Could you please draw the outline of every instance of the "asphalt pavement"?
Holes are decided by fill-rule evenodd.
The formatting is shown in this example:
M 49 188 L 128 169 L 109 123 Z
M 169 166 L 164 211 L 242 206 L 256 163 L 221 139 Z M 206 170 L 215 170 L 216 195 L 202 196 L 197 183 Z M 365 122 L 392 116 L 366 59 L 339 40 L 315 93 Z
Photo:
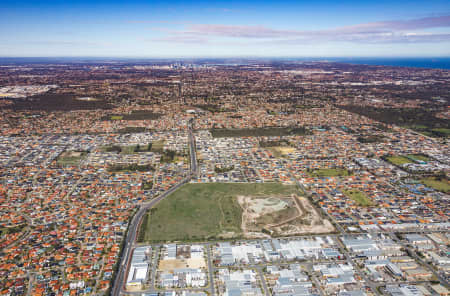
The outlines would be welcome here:
M 120 260 L 121 264 L 119 266 L 117 275 L 113 284 L 111 295 L 116 296 L 120 295 L 124 286 L 124 281 L 126 272 L 128 269 L 129 262 L 131 258 L 134 241 L 135 243 L 139 225 L 143 217 L 147 211 L 158 203 L 163 199 L 191 180 L 192 176 L 197 173 L 197 163 L 195 145 L 195 139 L 191 127 L 188 128 L 189 141 L 190 157 L 191 167 L 191 171 L 189 175 L 179 183 L 157 197 L 146 203 L 142 203 L 141 206 L 130 222 L 124 247 Z

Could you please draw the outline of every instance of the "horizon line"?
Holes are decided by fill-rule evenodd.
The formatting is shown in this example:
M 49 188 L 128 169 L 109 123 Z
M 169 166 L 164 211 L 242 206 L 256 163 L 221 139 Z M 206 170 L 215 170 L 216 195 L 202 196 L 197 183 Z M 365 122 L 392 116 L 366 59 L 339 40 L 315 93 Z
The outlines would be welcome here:
M 431 58 L 450 58 L 450 54 L 448 55 L 441 55 L 419 56 L 396 56 L 398 55 L 386 56 L 381 55 L 379 56 L 312 56 L 205 56 L 138 56 L 92 56 L 88 55 L 84 56 L 0 56 L 0 59 L 9 59 L 34 58 L 39 59 L 43 58 L 52 59 L 65 58 L 63 59 L 82 58 L 97 58 L 120 59 L 210 59 L 232 59 L 236 58 L 247 59 L 307 59 L 330 58 L 345 58 L 349 59 L 354 58 Z

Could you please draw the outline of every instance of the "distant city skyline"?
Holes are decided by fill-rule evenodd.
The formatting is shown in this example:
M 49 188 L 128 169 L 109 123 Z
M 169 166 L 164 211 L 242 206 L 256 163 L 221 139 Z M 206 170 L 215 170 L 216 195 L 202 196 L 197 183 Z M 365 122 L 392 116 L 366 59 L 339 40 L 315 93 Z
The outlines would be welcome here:
M 0 22 L 0 56 L 7 57 L 152 57 L 156 58 L 211 57 L 423 57 L 450 56 L 450 5 L 448 1 L 384 1 L 338 1 L 282 1 L 184 1 L 129 1 L 123 4 L 119 1 L 39 1 L 24 1 L 19 4 L 9 1 L 2 1 L 0 8 L 2 15 Z

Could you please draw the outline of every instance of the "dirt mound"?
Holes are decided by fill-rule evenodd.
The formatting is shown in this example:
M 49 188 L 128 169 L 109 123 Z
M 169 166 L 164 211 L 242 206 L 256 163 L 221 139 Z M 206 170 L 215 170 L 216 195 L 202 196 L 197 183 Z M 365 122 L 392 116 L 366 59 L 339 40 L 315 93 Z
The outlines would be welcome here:
M 315 233 L 326 233 L 334 231 L 334 228 L 330 222 L 322 217 L 306 198 L 293 195 L 289 197 L 265 197 L 243 196 L 238 196 L 237 200 L 243 211 L 242 216 L 242 229 L 245 236 L 251 238 L 259 237 L 276 236 Z

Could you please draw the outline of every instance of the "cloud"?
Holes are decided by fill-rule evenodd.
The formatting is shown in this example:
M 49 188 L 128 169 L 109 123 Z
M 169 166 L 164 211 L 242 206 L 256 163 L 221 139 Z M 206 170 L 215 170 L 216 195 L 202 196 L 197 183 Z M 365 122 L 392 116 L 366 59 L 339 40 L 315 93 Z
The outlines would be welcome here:
M 89 42 L 79 41 L 53 41 L 50 40 L 46 41 L 30 41 L 25 43 L 28 44 L 42 46 L 71 46 L 69 47 L 76 46 L 84 46 L 95 47 L 112 46 L 112 44 L 110 43 Z
M 158 42 L 162 42 L 179 43 L 183 43 L 200 44 L 204 44 L 209 42 L 208 38 L 203 37 L 199 36 L 191 36 L 185 35 L 187 36 L 168 36 L 166 37 L 149 40 L 146 41 Z
M 450 15 L 445 16 L 427 17 L 409 20 L 400 20 L 366 23 L 350 26 L 340 27 L 323 30 L 283 30 L 270 28 L 263 26 L 246 26 L 214 24 L 185 24 L 184 30 L 167 30 L 167 36 L 158 40 L 164 42 L 194 43 L 196 39 L 204 43 L 218 38 L 259 39 L 263 41 L 275 42 L 282 41 L 289 43 L 339 41 L 366 43 L 405 43 L 438 42 L 449 41 L 449 34 L 445 33 L 428 33 L 420 32 L 420 30 L 436 28 L 446 28 L 450 27 Z
M 124 22 L 130 24 L 165 24 L 180 25 L 184 25 L 192 23 L 193 22 L 187 21 L 173 21 L 155 20 L 128 20 Z
M 272 29 L 261 26 L 245 26 L 223 25 L 195 24 L 197 25 L 189 25 L 188 30 L 180 33 L 185 34 L 217 36 L 226 37 L 251 38 L 274 38 L 292 35 L 296 35 L 297 32 L 293 31 L 289 31 L 277 30 Z
M 268 44 L 276 42 L 278 44 L 306 44 L 330 41 L 373 44 L 406 43 L 429 43 L 450 42 L 450 34 L 436 34 L 414 33 L 376 33 L 374 34 L 362 34 L 340 35 L 326 38 L 322 37 L 315 37 L 289 38 L 273 40 L 263 41 L 262 43 Z
M 448 16 L 429 17 L 411 20 L 401 21 L 394 21 L 382 22 L 372 23 L 373 26 L 377 27 L 386 28 L 394 30 L 404 30 L 423 29 L 443 27 L 450 27 L 450 15 L 446 15 Z

